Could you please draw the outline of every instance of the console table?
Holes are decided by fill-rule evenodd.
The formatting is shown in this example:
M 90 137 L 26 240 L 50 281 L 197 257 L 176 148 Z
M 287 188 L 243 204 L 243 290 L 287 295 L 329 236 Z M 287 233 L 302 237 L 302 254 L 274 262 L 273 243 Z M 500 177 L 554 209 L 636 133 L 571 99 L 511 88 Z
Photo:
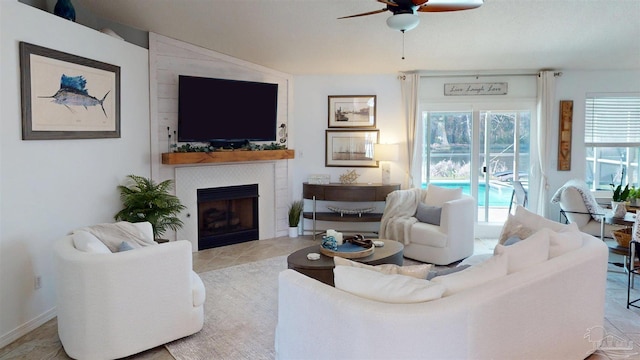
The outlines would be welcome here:
M 365 183 L 347 184 L 336 183 L 324 184 L 310 184 L 306 182 L 303 185 L 303 199 L 312 201 L 312 211 L 308 212 L 303 212 L 303 219 L 311 219 L 313 225 L 312 232 L 314 239 L 318 231 L 316 221 L 352 222 L 380 222 L 383 213 L 342 214 L 337 212 L 317 212 L 317 201 L 328 201 L 351 202 L 385 202 L 388 194 L 393 191 L 400 189 L 400 184 L 390 184 L 386 185 L 373 183 L 369 184 Z M 303 235 L 305 231 L 303 220 L 302 229 Z

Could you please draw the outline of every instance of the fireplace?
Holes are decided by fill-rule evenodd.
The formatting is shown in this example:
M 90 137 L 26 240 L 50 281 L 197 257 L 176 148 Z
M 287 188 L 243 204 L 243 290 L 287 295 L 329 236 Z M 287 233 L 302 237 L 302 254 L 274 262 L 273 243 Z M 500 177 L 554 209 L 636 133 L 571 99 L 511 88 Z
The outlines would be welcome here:
M 176 194 L 187 208 L 177 216 L 184 222 L 184 226 L 176 231 L 175 238 L 189 240 L 192 244 L 192 248 L 194 252 L 199 250 L 198 211 L 197 191 L 200 189 L 257 184 L 259 197 L 258 206 L 258 218 L 259 236 L 257 240 L 271 239 L 280 236 L 286 236 L 288 231 L 287 212 L 288 204 L 287 161 L 270 161 L 250 163 L 235 163 L 215 165 L 175 167 Z
M 198 220 L 198 250 L 206 249 L 259 239 L 258 210 L 258 184 L 244 185 L 197 189 Z

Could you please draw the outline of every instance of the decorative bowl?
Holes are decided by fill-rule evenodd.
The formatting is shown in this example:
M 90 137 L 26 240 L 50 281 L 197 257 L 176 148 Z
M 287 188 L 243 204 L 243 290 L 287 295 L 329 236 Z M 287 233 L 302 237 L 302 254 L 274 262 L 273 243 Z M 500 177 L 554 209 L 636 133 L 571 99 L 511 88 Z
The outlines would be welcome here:
M 358 215 L 360 216 L 365 213 L 369 213 L 375 210 L 375 207 L 366 208 L 352 209 L 344 209 L 332 206 L 327 206 L 328 209 L 334 212 L 342 214 L 341 215 L 341 216 L 346 214 L 349 215 Z

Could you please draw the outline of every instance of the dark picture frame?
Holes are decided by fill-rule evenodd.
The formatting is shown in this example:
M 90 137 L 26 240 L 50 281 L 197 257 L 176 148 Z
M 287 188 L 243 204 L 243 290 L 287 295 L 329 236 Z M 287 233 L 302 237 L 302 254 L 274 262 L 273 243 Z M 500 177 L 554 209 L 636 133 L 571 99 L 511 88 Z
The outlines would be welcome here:
M 120 67 L 24 42 L 19 42 L 20 59 L 22 114 L 22 140 L 121 138 L 120 113 Z
M 350 131 L 344 130 L 325 130 L 326 133 L 325 166 L 330 167 L 379 167 L 378 163 L 374 158 L 374 145 L 378 143 L 379 139 L 379 130 L 354 130 Z
M 377 95 L 340 95 L 338 96 L 328 96 L 328 128 L 375 128 L 376 124 L 376 113 Z

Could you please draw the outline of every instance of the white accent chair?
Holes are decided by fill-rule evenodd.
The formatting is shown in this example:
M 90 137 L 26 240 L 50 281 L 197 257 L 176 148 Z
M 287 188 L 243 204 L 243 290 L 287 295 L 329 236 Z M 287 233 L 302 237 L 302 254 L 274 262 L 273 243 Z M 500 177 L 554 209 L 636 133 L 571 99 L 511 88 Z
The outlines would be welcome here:
M 184 240 L 146 246 L 127 251 L 112 253 L 102 243 L 86 246 L 74 245 L 74 235 L 68 235 L 54 242 L 57 300 L 58 334 L 67 355 L 77 359 L 112 359 L 125 357 L 198 332 L 203 327 L 204 315 L 205 288 L 199 276 L 192 271 L 192 251 L 190 241 Z M 137 223 L 147 238 L 154 239 L 150 223 Z
M 446 265 L 463 259 L 472 255 L 474 250 L 475 199 L 470 196 L 461 193 L 461 189 L 447 189 L 430 184 L 426 190 L 418 188 L 394 191 L 387 196 L 385 209 L 381 221 L 379 234 L 381 238 L 396 240 L 404 244 L 404 256 L 415 260 L 438 265 Z M 416 216 L 419 203 L 441 208 L 439 225 L 419 221 Z
M 606 210 L 599 205 L 585 182 L 579 179 L 573 179 L 566 182 L 554 195 L 551 200 L 552 203 L 557 203 L 560 208 L 560 222 L 572 223 L 576 223 L 580 231 L 599 238 L 612 238 L 611 231 L 624 228 L 624 226 L 605 224 L 603 232 L 602 229 L 602 223 L 598 220 L 605 216 L 611 216 L 611 210 Z

